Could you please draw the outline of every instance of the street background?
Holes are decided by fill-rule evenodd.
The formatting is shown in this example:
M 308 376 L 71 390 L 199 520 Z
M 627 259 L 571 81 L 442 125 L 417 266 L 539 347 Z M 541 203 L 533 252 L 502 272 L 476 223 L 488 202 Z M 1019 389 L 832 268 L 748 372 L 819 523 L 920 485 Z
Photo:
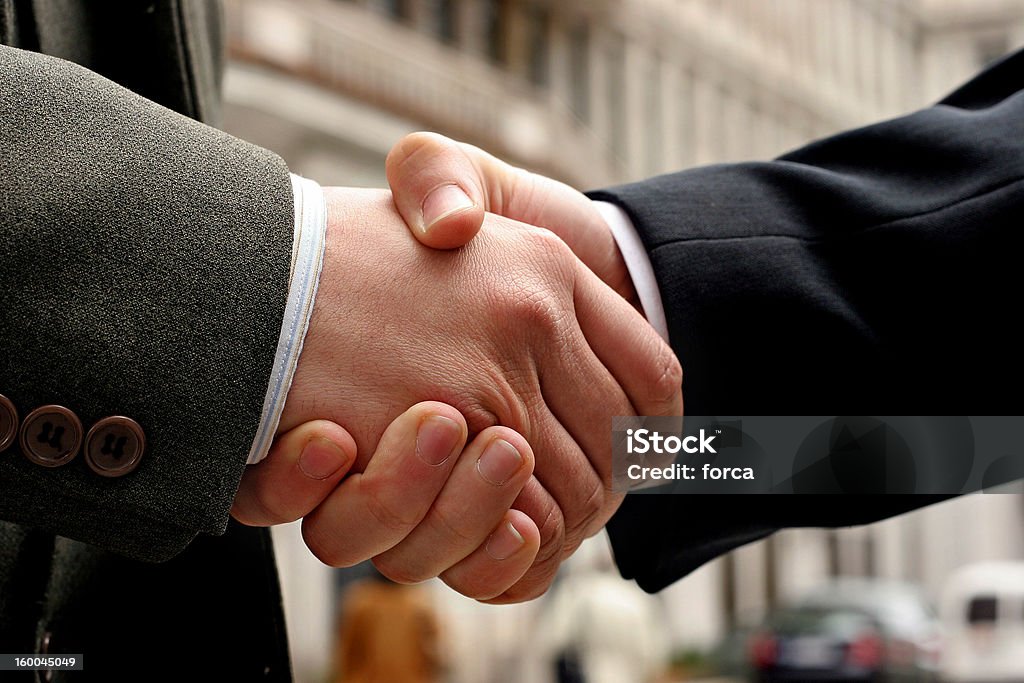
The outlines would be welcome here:
M 1024 3 L 1019 0 L 613 0 L 231 0 L 225 5 L 230 57 L 225 86 L 227 131 L 281 153 L 291 169 L 325 184 L 383 187 L 383 160 L 391 145 L 407 132 L 427 129 L 472 142 L 508 160 L 586 189 L 701 164 L 772 157 L 818 137 L 913 110 L 936 100 L 988 63 L 1024 44 Z M 1020 495 L 968 496 L 872 526 L 841 530 L 789 530 L 720 558 L 654 597 L 617 578 L 603 534 L 588 542 L 547 597 L 526 605 L 492 608 L 461 598 L 437 582 L 421 588 L 438 619 L 438 651 L 451 683 L 541 683 L 552 678 L 556 660 L 577 649 L 610 680 L 626 683 L 713 675 L 748 676 L 756 658 L 780 656 L 764 620 L 836 577 L 860 577 L 876 588 L 896 579 L 920 590 L 926 603 L 941 604 L 958 569 L 986 560 L 1024 560 L 1024 504 Z M 275 529 L 297 682 L 327 681 L 335 662 L 337 605 L 365 569 L 328 570 L 307 552 L 295 525 Z M 940 636 L 910 644 L 940 670 L 956 645 L 954 606 Z M 994 632 L 984 602 L 964 607 L 971 621 Z

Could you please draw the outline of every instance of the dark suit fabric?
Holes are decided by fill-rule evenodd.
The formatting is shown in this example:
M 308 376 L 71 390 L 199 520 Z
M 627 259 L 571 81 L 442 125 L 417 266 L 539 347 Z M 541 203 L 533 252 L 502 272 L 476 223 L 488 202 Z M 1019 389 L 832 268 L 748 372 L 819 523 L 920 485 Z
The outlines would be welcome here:
M 769 162 L 716 165 L 668 175 L 590 195 L 620 204 L 632 219 L 650 256 L 664 301 L 672 344 L 683 364 L 686 411 L 694 415 L 1019 415 L 1024 405 L 1020 389 L 1024 379 L 1024 341 L 1018 324 L 1022 289 L 1019 263 L 1024 245 L 1024 55 L 1018 53 L 989 69 L 940 103 L 912 115 L 824 139 Z M 609 527 L 621 571 L 649 590 L 659 589 L 729 549 L 787 526 L 839 526 L 869 522 L 937 500 L 926 496 L 872 498 L 804 496 L 774 497 L 630 496 Z
M 15 401 L 22 417 L 43 403 L 65 404 L 88 426 L 107 415 L 129 415 L 146 429 L 147 453 L 135 472 L 119 479 L 97 477 L 78 459 L 56 470 L 37 467 L 21 456 L 17 443 L 0 457 L 0 652 L 37 652 L 49 632 L 49 652 L 84 652 L 89 680 L 140 679 L 159 669 L 181 680 L 204 674 L 194 661 L 174 658 L 203 649 L 216 654 L 212 672 L 236 672 L 226 680 L 287 680 L 289 674 L 275 564 L 266 531 L 229 526 L 229 512 L 260 418 L 287 296 L 295 208 L 287 168 L 276 155 L 217 131 L 195 119 L 216 120 L 218 68 L 215 5 L 201 2 L 98 3 L 70 0 L 0 3 L 0 114 L 0 392 Z M 81 65 L 42 54 L 38 50 L 77 60 Z

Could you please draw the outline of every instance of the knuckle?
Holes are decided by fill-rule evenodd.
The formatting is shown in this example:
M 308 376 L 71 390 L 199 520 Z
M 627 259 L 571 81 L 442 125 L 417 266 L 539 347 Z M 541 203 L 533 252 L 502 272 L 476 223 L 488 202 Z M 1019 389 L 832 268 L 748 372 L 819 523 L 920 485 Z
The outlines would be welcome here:
M 571 262 L 575 257 L 570 247 L 558 234 L 548 228 L 531 226 L 525 233 L 525 238 L 532 252 L 537 255 L 551 260 L 555 262 Z
M 449 571 L 441 575 L 442 580 L 453 590 L 470 599 L 482 602 L 496 597 L 501 591 L 488 586 L 481 582 L 479 578 L 471 575 L 453 575 Z
M 560 558 L 566 539 L 566 529 L 565 520 L 561 511 L 557 506 L 552 505 L 544 516 L 537 524 L 540 535 L 540 544 L 537 556 L 536 563 L 543 563 L 555 558 Z
M 563 327 L 568 312 L 567 308 L 553 290 L 538 283 L 519 284 L 509 297 L 510 320 L 515 325 L 541 334 L 546 337 L 557 336 Z
M 506 604 L 531 601 L 544 595 L 552 584 L 560 562 L 549 562 L 542 566 L 536 566 L 530 569 L 524 577 L 506 591 L 498 599 L 489 601 L 491 602 Z
M 497 314 L 503 330 L 520 333 L 524 330 L 533 335 L 540 333 L 549 337 L 554 334 L 561 335 L 568 319 L 573 316 L 571 274 L 545 264 L 544 259 L 535 252 L 526 254 L 504 277 L 488 278 L 481 282 L 482 291 L 492 311 Z
M 252 515 L 249 505 L 242 505 L 237 502 L 232 507 L 230 514 L 234 520 L 243 525 L 248 526 L 261 526 L 261 520 Z
M 539 227 L 533 227 L 525 233 L 525 237 L 534 251 L 547 255 L 560 258 L 564 256 L 568 250 L 567 246 L 563 240 L 555 233 L 547 228 Z
M 274 526 L 287 523 L 293 521 L 294 517 L 282 513 L 273 509 L 266 501 L 261 498 L 257 498 L 254 502 L 258 511 L 260 525 L 265 526 Z
M 373 558 L 372 563 L 380 573 L 395 583 L 410 585 L 419 583 L 433 578 L 437 574 L 431 573 L 420 567 L 412 567 L 402 559 L 389 553 L 386 553 Z
M 464 415 L 470 434 L 478 434 L 486 429 L 501 423 L 498 415 L 480 400 L 469 400 L 465 402 L 459 402 L 454 406 Z
M 603 483 L 600 479 L 596 479 L 590 494 L 581 506 L 583 527 L 587 527 L 593 520 L 599 516 L 606 506 L 608 492 Z
M 446 544 L 449 548 L 453 543 L 460 546 L 473 545 L 478 545 L 480 540 L 473 537 L 472 533 L 463 527 L 459 522 L 460 518 L 441 508 L 435 508 L 430 514 L 432 523 L 446 539 Z
M 683 380 L 683 370 L 680 362 L 674 353 L 665 345 L 661 343 L 657 367 L 661 370 L 651 387 L 651 393 L 659 410 L 664 412 L 671 409 L 681 388 Z
M 607 491 L 599 480 L 591 488 L 590 492 L 577 509 L 571 521 L 567 519 L 565 535 L 567 544 L 573 549 L 585 538 L 593 520 L 597 518 L 605 508 L 606 496 Z
M 427 132 L 413 132 L 404 137 L 392 148 L 385 163 L 390 167 L 398 163 L 397 169 L 402 169 L 419 157 L 424 156 L 428 158 L 441 151 L 443 147 L 440 136 Z
M 535 263 L 562 280 L 570 278 L 577 259 L 573 251 L 561 237 L 547 228 L 532 227 L 523 234 L 528 255 Z
M 352 566 L 358 562 L 352 562 L 341 553 L 337 545 L 328 541 L 317 524 L 306 520 L 301 527 L 303 540 L 307 547 L 314 556 L 324 564 L 336 568 Z
M 252 526 L 271 526 L 292 521 L 284 511 L 275 494 L 261 483 L 245 490 L 244 503 L 237 506 L 240 515 L 236 516 L 242 523 Z
M 385 531 L 396 534 L 403 534 L 413 527 L 420 519 L 414 506 L 394 506 L 389 502 L 378 484 L 363 478 L 360 483 L 366 509 L 373 518 Z

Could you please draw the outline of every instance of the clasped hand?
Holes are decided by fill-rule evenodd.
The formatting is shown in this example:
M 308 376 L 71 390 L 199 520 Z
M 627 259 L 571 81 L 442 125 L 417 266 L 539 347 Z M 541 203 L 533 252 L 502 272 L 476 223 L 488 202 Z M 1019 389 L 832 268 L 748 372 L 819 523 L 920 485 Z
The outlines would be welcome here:
M 548 588 L 560 563 L 607 522 L 622 500 L 611 488 L 610 417 L 618 415 L 681 415 L 681 369 L 673 353 L 631 304 L 631 286 L 606 225 L 584 196 L 567 186 L 509 167 L 478 150 L 437 136 L 418 134 L 399 142 L 388 159 L 388 176 L 395 197 L 385 191 L 327 188 L 328 224 L 325 262 L 312 319 L 274 446 L 265 462 L 248 468 L 231 514 L 245 524 L 270 525 L 302 519 L 303 536 L 312 553 L 331 566 L 349 566 L 370 558 L 387 577 L 406 584 L 438 576 L 456 591 L 487 602 L 516 602 L 539 596 Z

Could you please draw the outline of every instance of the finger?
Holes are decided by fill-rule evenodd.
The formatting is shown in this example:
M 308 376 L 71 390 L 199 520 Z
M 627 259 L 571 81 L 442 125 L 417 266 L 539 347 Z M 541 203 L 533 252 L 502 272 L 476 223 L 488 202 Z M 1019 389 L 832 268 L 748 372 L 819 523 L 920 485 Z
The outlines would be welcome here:
M 277 436 L 267 457 L 260 463 L 246 468 L 230 514 L 239 521 L 250 526 L 267 526 L 294 521 L 309 513 L 326 498 L 348 471 L 355 460 L 356 445 L 351 435 L 337 424 L 322 419 L 305 423 Z
M 396 206 L 417 239 L 427 246 L 444 249 L 460 247 L 472 240 L 481 227 L 487 198 L 481 185 L 479 173 L 458 143 L 439 135 L 428 133 L 415 133 L 405 137 L 393 147 L 386 160 L 386 172 Z
M 400 543 L 374 559 L 374 563 L 385 576 L 399 583 L 415 583 L 437 576 L 472 553 L 483 544 L 509 510 L 533 471 L 534 463 L 533 453 L 525 439 L 513 430 L 503 427 L 491 427 L 483 431 L 464 449 L 447 482 L 422 522 Z M 508 586 L 504 586 L 487 596 L 497 595 Z
M 568 463 L 547 458 L 539 460 L 535 476 L 555 498 L 565 516 L 567 552 L 572 552 L 583 540 L 603 525 L 614 510 L 616 497 L 611 492 L 612 460 L 611 419 L 615 416 L 635 416 L 634 407 L 619 381 L 596 354 L 577 323 L 564 332 L 559 353 L 543 356 L 540 375 L 542 393 L 547 407 L 554 419 L 581 450 L 584 457 L 570 464 L 575 468 L 567 482 L 564 470 Z M 605 287 L 601 294 L 624 301 Z M 617 350 L 612 356 L 629 351 Z
M 611 477 L 611 452 L 610 421 L 603 418 L 611 413 L 602 408 L 603 394 L 574 380 L 565 379 L 566 384 L 558 384 L 558 380 L 575 370 L 586 377 L 577 364 L 562 374 L 554 374 L 555 382 L 544 381 L 549 419 L 544 421 L 545 429 L 555 431 L 554 442 L 572 444 L 571 449 L 563 449 L 557 457 L 539 457 L 534 476 L 554 500 L 563 515 L 564 537 L 560 559 L 573 552 L 586 537 L 593 526 L 601 526 L 612 510 L 607 510 Z M 559 420 L 552 410 L 564 410 L 568 418 Z M 610 395 L 614 392 L 614 383 L 609 387 L 606 380 L 602 385 Z M 557 396 L 547 391 L 553 384 L 557 390 Z M 547 436 L 543 435 L 534 441 L 543 444 Z M 585 404 L 592 399 L 598 402 L 596 407 Z M 569 432 L 569 424 L 574 425 L 575 432 Z M 602 366 L 601 371 L 607 376 Z
M 526 514 L 539 529 L 540 545 L 535 558 L 530 566 L 520 579 L 498 596 L 484 600 L 494 604 L 516 603 L 534 599 L 544 594 L 553 581 L 565 556 L 565 527 L 561 510 L 550 494 L 534 476 L 528 481 L 520 495 L 513 504 L 513 509 Z
M 577 263 L 574 295 L 577 318 L 581 329 L 594 353 L 608 369 L 623 388 L 637 415 L 679 416 L 683 415 L 682 380 L 682 368 L 673 351 L 636 310 L 604 284 L 581 263 Z
M 322 561 L 332 566 L 351 566 L 384 552 L 400 542 L 425 516 L 444 485 L 466 441 L 467 428 L 461 413 L 444 403 L 426 402 L 415 405 L 397 418 L 385 431 L 364 473 L 352 475 L 333 491 L 303 522 L 303 536 L 311 551 Z
M 476 550 L 459 562 L 442 573 L 440 577 L 447 585 L 462 594 L 481 601 L 492 599 L 503 594 L 520 580 L 529 569 L 537 554 L 540 544 L 540 533 L 534 521 L 524 513 L 515 509 L 506 511 L 499 523 Z

